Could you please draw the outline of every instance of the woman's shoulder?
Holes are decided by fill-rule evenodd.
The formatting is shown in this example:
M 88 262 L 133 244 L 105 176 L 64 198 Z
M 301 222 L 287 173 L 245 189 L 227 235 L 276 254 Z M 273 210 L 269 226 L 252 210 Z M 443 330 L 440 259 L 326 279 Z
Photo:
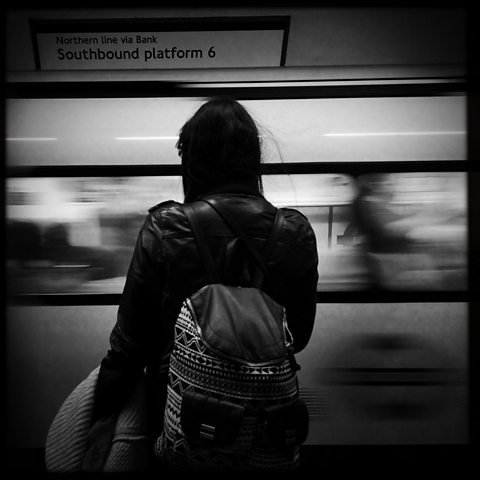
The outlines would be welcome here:
M 307 226 L 310 226 L 310 222 L 307 216 L 298 210 L 290 207 L 281 207 L 280 209 L 282 212 L 285 219 L 291 222 L 293 222 Z
M 302 242 L 306 241 L 309 242 L 315 240 L 314 232 L 310 221 L 306 215 L 296 209 L 287 207 L 282 207 L 280 210 L 282 211 L 284 218 L 284 231 L 290 232 L 293 238 L 298 242 Z
M 149 208 L 148 211 L 151 214 L 167 212 L 172 210 L 172 211 L 176 209 L 181 208 L 181 203 L 178 202 L 173 200 L 168 200 L 159 203 Z
M 179 225 L 182 224 L 182 221 L 185 217 L 182 203 L 173 200 L 169 200 L 156 204 L 148 209 L 147 222 L 151 222 L 157 226 L 157 227 L 170 229 Z

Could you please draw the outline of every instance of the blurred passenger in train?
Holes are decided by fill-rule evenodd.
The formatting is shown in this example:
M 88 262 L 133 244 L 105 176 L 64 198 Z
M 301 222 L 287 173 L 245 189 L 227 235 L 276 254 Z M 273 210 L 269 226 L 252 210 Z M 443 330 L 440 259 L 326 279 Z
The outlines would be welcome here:
M 29 262 L 42 259 L 42 236 L 40 228 L 34 222 L 28 221 L 11 220 L 9 219 L 6 224 L 7 236 L 7 247 L 6 251 L 7 255 L 7 260 L 23 265 Z
M 6 250 L 6 263 L 7 293 L 13 293 L 22 292 L 26 284 L 30 288 L 29 273 L 33 270 L 44 265 L 44 261 L 42 247 L 42 235 L 41 230 L 35 222 L 8 219 L 6 223 L 6 237 L 7 241 Z
M 71 245 L 69 230 L 67 224 L 56 222 L 45 227 L 43 235 L 43 249 L 45 257 L 55 264 L 69 263 L 75 265 L 85 265 L 84 281 L 89 281 L 118 276 L 123 272 L 119 267 L 119 253 L 108 248 L 104 247 L 92 247 Z M 76 281 L 73 277 L 72 283 Z
M 55 222 L 42 226 L 30 221 L 8 220 L 7 225 L 7 265 L 8 283 L 7 290 L 9 294 L 51 293 L 55 292 L 62 293 L 74 291 L 86 282 L 118 276 L 123 273 L 119 259 L 119 253 L 112 251 L 108 248 L 79 246 L 73 245 L 70 240 L 69 227 L 67 223 Z
M 150 208 L 138 236 L 118 311 L 117 321 L 110 336 L 110 349 L 102 362 L 96 387 L 92 439 L 114 418 L 146 368 L 147 396 L 151 449 L 162 428 L 167 382 L 165 371 L 159 369 L 162 357 L 168 355 L 173 338 L 173 327 L 183 300 L 209 282 L 206 270 L 198 253 L 191 229 L 180 202 L 167 201 Z M 217 98 L 206 102 L 182 127 L 177 145 L 181 161 L 185 203 L 203 198 L 216 200 L 230 210 L 246 233 L 261 250 L 270 233 L 277 209 L 262 195 L 261 166 L 261 144 L 256 123 L 242 105 L 233 99 Z M 305 348 L 311 336 L 316 310 L 317 267 L 318 259 L 315 236 L 309 221 L 295 209 L 284 209 L 284 220 L 277 243 L 269 260 L 264 287 L 265 292 L 286 308 L 288 326 L 293 336 L 296 353 Z M 224 225 L 213 211 L 207 211 L 205 229 L 209 245 L 215 253 L 216 266 L 225 284 L 248 285 L 254 268 L 246 259 L 244 245 Z
M 465 187 L 458 182 L 462 178 L 451 174 L 444 176 L 421 176 L 422 183 L 419 191 L 411 191 L 409 199 L 398 200 L 396 181 L 400 182 L 401 174 L 375 174 L 360 177 L 358 183 L 359 190 L 354 204 L 356 216 L 361 231 L 365 234 L 370 268 L 373 280 L 380 287 L 399 289 L 460 289 L 466 287 L 466 205 L 460 200 Z M 402 179 L 407 182 L 413 180 L 413 175 Z

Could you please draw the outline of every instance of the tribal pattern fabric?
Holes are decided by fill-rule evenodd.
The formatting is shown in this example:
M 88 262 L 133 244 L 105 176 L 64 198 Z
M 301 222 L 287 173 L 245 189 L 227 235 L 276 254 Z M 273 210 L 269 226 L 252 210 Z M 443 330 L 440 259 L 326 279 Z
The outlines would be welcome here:
M 296 372 L 289 359 L 283 360 L 278 364 L 268 366 L 239 364 L 220 358 L 208 350 L 202 341 L 188 304 L 184 302 L 175 326 L 174 346 L 170 359 L 168 392 L 164 420 L 164 429 L 156 443 L 156 454 L 174 468 L 189 470 L 215 469 L 220 470 L 285 470 L 297 468 L 299 463 L 299 446 L 294 445 L 279 449 L 272 446 L 268 438 L 264 421 L 260 413 L 266 406 L 281 402 L 288 398 L 295 399 L 298 395 L 298 386 Z M 207 394 L 218 399 L 242 405 L 245 409 L 245 413 L 241 421 L 238 434 L 232 443 L 227 445 L 217 445 L 213 442 L 203 441 L 186 437 L 181 426 L 181 411 L 183 394 L 190 390 Z

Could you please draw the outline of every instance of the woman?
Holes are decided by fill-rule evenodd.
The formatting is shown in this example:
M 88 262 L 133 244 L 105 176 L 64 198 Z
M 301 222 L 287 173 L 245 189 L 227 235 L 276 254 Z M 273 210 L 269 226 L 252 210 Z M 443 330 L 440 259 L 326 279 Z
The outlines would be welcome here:
M 173 339 L 173 326 L 184 299 L 209 282 L 181 202 L 167 201 L 151 208 L 140 231 L 119 307 L 117 320 L 110 337 L 111 348 L 101 364 L 95 395 L 94 419 L 97 423 L 116 414 L 146 368 L 148 422 L 153 443 L 162 429 L 167 379 L 159 367 Z M 234 99 L 218 98 L 204 103 L 181 130 L 177 146 L 182 162 L 182 173 L 185 203 L 196 202 L 200 197 L 221 202 L 232 214 L 257 247 L 262 248 L 271 230 L 277 209 L 262 196 L 261 172 L 261 146 L 257 126 L 245 108 Z M 307 219 L 294 209 L 283 209 L 284 221 L 276 245 L 272 251 L 263 290 L 285 307 L 289 329 L 293 335 L 295 352 L 302 350 L 311 336 L 316 310 L 317 265 L 318 259 L 314 233 Z M 223 284 L 248 285 L 254 266 L 247 262 L 243 246 L 213 211 L 204 226 L 209 245 L 214 254 L 217 270 L 221 272 Z

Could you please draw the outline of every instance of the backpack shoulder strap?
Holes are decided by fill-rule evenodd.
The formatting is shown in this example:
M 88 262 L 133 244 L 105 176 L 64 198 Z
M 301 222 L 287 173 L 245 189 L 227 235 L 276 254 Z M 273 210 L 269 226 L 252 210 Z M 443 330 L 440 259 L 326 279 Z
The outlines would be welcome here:
M 216 268 L 211 251 L 208 245 L 205 234 L 199 222 L 196 208 L 193 203 L 184 203 L 183 208 L 191 227 L 193 234 L 200 252 L 202 258 L 206 268 L 210 283 L 220 283 L 220 277 Z
M 260 253 L 251 240 L 245 233 L 238 223 L 235 218 L 221 203 L 211 199 L 210 200 L 202 199 L 202 200 L 214 209 L 229 227 L 245 244 L 249 252 L 253 257 L 257 263 L 257 268 L 252 282 L 252 286 L 260 288 L 263 283 L 267 268 L 267 261 L 282 225 L 283 221 L 283 214 L 280 209 L 277 209 L 275 220 L 264 250 Z
M 271 232 L 262 253 L 265 260 L 265 264 L 268 262 L 271 252 L 272 251 L 281 229 L 284 221 L 283 213 L 280 208 L 277 208 L 275 217 Z M 253 282 L 253 286 L 259 288 L 262 286 L 265 274 L 266 273 L 259 268 L 257 268 L 254 277 Z

